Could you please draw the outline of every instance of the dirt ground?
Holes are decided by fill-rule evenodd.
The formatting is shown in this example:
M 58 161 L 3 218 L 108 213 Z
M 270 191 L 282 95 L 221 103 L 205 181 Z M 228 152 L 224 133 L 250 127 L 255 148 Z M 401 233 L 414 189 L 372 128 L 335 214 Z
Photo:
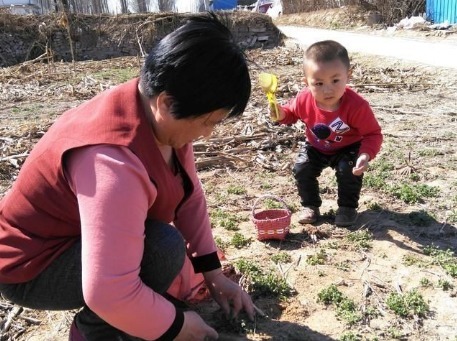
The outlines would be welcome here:
M 323 203 L 321 220 L 315 225 L 301 225 L 296 222 L 300 206 L 291 171 L 298 147 L 303 140 L 303 126 L 274 126 L 266 116 L 266 100 L 256 81 L 259 72 L 265 70 L 278 74 L 280 86 L 277 94 L 280 101 L 289 100 L 302 86 L 301 62 L 302 52 L 294 43 L 268 50 L 248 51 L 252 71 L 253 95 L 243 117 L 218 128 L 210 140 L 196 142 L 195 149 L 200 176 L 206 192 L 215 236 L 226 257 L 225 266 L 239 264 L 240 260 L 247 260 L 272 273 L 291 289 L 284 298 L 256 288 L 254 276 L 243 283 L 252 294 L 255 304 L 267 315 L 250 322 L 242 315 L 238 321 L 226 321 L 215 303 L 208 300 L 193 307 L 219 332 L 222 340 L 457 340 L 457 261 L 454 253 L 457 249 L 457 71 L 407 63 L 396 60 L 352 54 L 353 74 L 351 85 L 371 103 L 384 132 L 384 147 L 366 175 L 359 208 L 359 218 L 355 226 L 349 229 L 336 227 L 333 222 L 336 205 L 336 180 L 330 168 L 319 178 Z M 133 57 L 94 62 L 39 64 L 24 64 L 0 70 L 0 193 L 4 193 L 14 180 L 27 153 L 61 112 L 78 104 L 102 90 L 138 74 L 139 60 Z M 74 311 L 55 312 L 20 309 L 0 299 L 0 340 L 66 340 Z M 290 232 L 284 241 L 258 241 L 256 227 L 250 219 L 251 214 L 269 207 L 282 207 L 281 201 L 261 199 L 266 193 L 282 199 L 292 213 Z M 414 310 L 401 316 L 392 309 L 389 298 L 393 293 L 405 298 L 412 292 L 423 298 L 428 308 L 425 312 Z M 353 320 L 339 305 L 322 303 L 322 291 L 332 287 L 354 303 Z M 242 246 L 234 241 L 240 234 L 245 242 Z M 419 39 L 430 39 L 422 32 L 417 32 Z M 219 213 L 224 212 L 225 224 Z M 236 225 L 227 224 L 228 218 Z

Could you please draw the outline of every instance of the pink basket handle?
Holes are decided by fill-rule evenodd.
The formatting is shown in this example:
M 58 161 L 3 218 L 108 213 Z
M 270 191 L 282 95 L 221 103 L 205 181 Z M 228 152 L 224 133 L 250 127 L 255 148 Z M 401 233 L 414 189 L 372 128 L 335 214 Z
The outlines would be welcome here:
M 255 210 L 258 203 L 262 200 L 268 198 L 276 200 L 283 204 L 285 208 L 288 212 L 290 215 L 290 211 L 287 206 L 287 205 L 284 201 L 284 200 L 277 196 L 269 194 L 265 194 L 255 200 L 255 201 L 252 208 L 252 216 L 256 215 L 255 214 Z

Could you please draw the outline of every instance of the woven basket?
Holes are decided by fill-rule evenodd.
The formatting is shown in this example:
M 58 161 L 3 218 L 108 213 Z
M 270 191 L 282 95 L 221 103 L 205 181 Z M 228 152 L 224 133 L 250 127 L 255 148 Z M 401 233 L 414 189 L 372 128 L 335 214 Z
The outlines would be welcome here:
M 271 195 L 265 195 L 258 198 L 253 205 L 251 219 L 257 229 L 257 236 L 258 240 L 274 239 L 283 240 L 288 233 L 291 220 L 291 212 L 287 208 L 287 206 L 281 198 Z M 257 206 L 260 201 L 267 198 L 276 200 L 284 205 L 285 209 L 272 209 L 262 210 L 255 212 Z

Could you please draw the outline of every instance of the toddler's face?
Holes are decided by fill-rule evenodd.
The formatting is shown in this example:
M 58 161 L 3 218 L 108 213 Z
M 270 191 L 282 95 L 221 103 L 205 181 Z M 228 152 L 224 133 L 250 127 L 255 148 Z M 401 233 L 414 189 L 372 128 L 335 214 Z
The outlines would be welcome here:
M 305 61 L 304 69 L 305 75 L 305 82 L 314 97 L 319 108 L 328 111 L 333 111 L 339 108 L 340 100 L 343 95 L 350 76 L 350 72 L 344 63 L 338 59 L 327 62 L 317 62 L 310 60 Z

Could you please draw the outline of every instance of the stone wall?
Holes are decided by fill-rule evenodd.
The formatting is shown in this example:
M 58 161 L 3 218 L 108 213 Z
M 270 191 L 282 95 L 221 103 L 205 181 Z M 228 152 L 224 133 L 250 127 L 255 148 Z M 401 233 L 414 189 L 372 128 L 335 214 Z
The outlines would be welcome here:
M 0 67 L 9 66 L 40 57 L 46 56 L 55 60 L 71 61 L 74 55 L 74 60 L 98 60 L 122 56 L 144 56 L 157 41 L 183 23 L 191 14 L 164 13 L 152 14 L 152 13 L 114 16 L 106 15 L 70 15 L 69 17 L 53 15 L 43 16 L 23 16 L 7 14 L 0 14 Z M 231 30 L 237 42 L 244 48 L 270 48 L 282 44 L 283 36 L 273 23 L 270 17 L 259 13 L 243 12 L 223 12 L 221 19 Z

